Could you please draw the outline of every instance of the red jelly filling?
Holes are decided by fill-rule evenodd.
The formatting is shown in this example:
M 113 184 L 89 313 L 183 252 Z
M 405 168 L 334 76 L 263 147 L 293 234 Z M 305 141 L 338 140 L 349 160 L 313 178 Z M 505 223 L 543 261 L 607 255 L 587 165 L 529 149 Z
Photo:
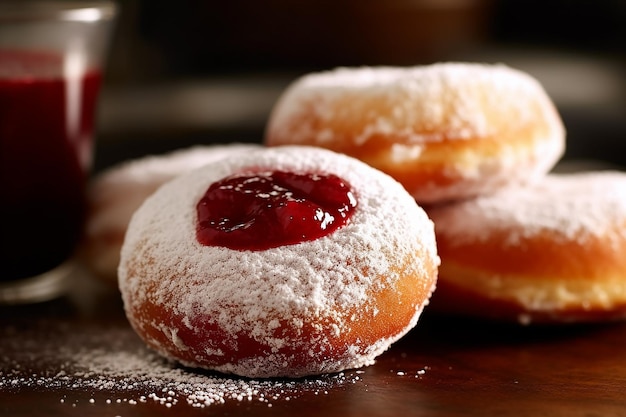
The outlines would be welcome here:
M 250 174 L 243 174 L 230 176 L 212 184 L 197 205 L 197 239 L 201 244 L 209 246 L 220 246 L 238 250 L 262 250 L 314 240 L 330 234 L 348 222 L 357 204 L 356 199 L 349 185 L 343 179 L 331 174 L 299 174 L 281 171 L 272 171 Z

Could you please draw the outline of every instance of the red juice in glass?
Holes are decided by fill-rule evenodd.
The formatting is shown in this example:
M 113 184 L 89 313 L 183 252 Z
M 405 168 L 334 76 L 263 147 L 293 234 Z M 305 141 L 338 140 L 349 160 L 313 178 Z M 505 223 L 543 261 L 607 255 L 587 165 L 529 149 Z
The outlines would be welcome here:
M 102 77 L 98 70 L 89 70 L 72 73 L 60 56 L 50 53 L 0 50 L 0 214 L 2 245 L 0 252 L 0 281 L 4 282 L 34 276 L 52 269 L 71 257 L 82 234 L 85 212 L 85 189 L 91 161 L 96 100 Z

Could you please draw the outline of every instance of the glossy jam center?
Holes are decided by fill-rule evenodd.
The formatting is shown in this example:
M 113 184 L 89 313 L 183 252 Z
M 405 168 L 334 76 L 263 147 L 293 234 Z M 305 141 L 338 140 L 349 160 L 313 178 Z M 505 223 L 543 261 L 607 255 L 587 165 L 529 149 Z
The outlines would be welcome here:
M 209 246 L 221 246 L 237 250 L 262 250 L 314 240 L 330 234 L 348 222 L 357 204 L 356 199 L 349 185 L 344 180 L 334 175 L 316 174 L 302 174 L 280 171 L 266 172 L 231 176 L 212 184 L 197 205 L 197 239 L 201 244 Z

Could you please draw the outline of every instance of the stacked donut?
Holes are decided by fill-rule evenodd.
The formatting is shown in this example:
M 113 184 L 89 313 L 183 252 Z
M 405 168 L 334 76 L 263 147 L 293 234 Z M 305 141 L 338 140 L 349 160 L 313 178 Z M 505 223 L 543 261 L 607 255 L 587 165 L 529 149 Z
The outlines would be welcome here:
M 619 172 L 593 172 L 574 174 L 550 173 L 565 151 L 565 129 L 556 108 L 538 81 L 527 74 L 503 65 L 445 63 L 411 68 L 344 68 L 307 75 L 295 81 L 277 102 L 267 126 L 266 145 L 303 144 L 325 147 L 358 158 L 396 178 L 426 210 L 435 224 L 438 249 L 441 260 L 437 290 L 431 306 L 440 312 L 518 321 L 522 323 L 611 320 L 626 317 L 626 175 Z

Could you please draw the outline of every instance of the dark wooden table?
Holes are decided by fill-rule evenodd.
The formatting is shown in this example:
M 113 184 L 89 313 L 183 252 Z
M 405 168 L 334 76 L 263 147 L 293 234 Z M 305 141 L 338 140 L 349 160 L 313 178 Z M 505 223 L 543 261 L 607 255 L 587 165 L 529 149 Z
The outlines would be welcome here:
M 88 276 L 79 276 L 69 295 L 63 299 L 36 305 L 0 308 L 0 416 L 156 416 L 235 415 L 250 413 L 256 416 L 376 416 L 380 415 L 469 416 L 626 416 L 626 323 L 548 327 L 525 327 L 434 316 L 427 311 L 414 330 L 397 343 L 372 366 L 339 374 L 301 380 L 251 381 L 178 368 L 148 351 L 128 326 L 116 288 L 107 288 Z M 224 395 L 223 402 L 203 403 L 203 396 L 207 393 Z

